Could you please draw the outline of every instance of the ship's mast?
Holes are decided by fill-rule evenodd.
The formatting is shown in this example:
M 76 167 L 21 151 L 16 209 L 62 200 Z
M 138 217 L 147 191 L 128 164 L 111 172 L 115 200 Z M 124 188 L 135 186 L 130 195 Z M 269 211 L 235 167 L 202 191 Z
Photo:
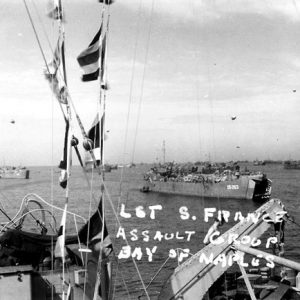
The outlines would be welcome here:
M 162 148 L 163 158 L 163 164 L 165 164 L 166 160 L 165 162 L 166 149 L 165 144 L 165 140 L 163 140 Z

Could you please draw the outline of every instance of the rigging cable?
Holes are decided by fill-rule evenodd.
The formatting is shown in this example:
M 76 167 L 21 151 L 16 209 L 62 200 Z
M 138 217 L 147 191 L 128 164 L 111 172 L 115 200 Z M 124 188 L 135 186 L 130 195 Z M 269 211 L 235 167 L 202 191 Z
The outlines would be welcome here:
M 293 3 L 296 10 L 298 14 L 298 17 L 300 17 L 300 13 L 299 9 L 295 0 L 293 0 Z M 299 204 L 300 200 L 298 197 L 298 206 L 299 208 Z M 296 222 L 294 223 L 298 225 Z
M 26 0 L 23 0 L 24 5 L 35 35 L 41 53 L 48 73 L 50 74 L 49 65 L 48 67 L 47 61 L 40 42 L 37 32 L 30 13 L 29 9 L 27 5 Z M 68 88 L 66 82 L 66 76 L 64 50 L 64 29 L 60 21 L 59 28 L 59 36 L 63 37 L 62 53 L 63 71 L 63 78 L 67 92 Z M 70 169 L 71 146 L 71 135 L 70 131 L 68 135 L 67 164 L 67 179 L 69 179 Z M 71 127 L 71 111 L 69 105 L 69 101 L 67 101 L 71 99 L 68 92 L 68 99 L 66 99 L 67 103 L 67 110 L 68 118 L 65 114 L 60 101 L 58 100 L 63 115 L 66 122 L 70 122 Z M 65 205 L 63 213 L 68 213 L 67 209 L 69 190 L 69 184 L 67 180 L 66 196 Z M 83 126 L 77 113 L 76 112 L 74 105 L 71 100 L 76 116 L 78 122 L 82 132 L 85 137 L 86 135 Z M 64 266 L 64 261 L 65 257 L 64 252 L 64 246 L 61 250 L 62 252 L 62 256 L 63 264 L 62 262 L 63 282 L 64 280 L 65 273 Z M 65 236 L 65 230 L 66 224 L 63 224 L 63 236 Z M 60 8 L 59 10 L 62 14 L 62 5 L 60 0 L 59 3 Z M 53 185 L 53 176 L 52 177 L 52 187 Z M 52 262 L 54 257 L 52 253 Z M 63 300 L 65 295 L 63 291 Z M 92 156 L 94 161 L 96 159 Z M 47 38 L 48 42 L 49 42 L 48 36 Z M 52 117 L 53 115 L 53 109 L 52 111 Z M 52 152 L 52 158 L 53 156 L 53 150 Z M 53 170 L 51 174 L 53 175 Z M 4 227 L 2 231 L 6 228 Z M 53 55 L 53 50 L 52 53 Z M 52 137 L 53 139 L 53 134 Z
M 138 39 L 140 32 L 140 25 L 142 20 L 141 15 L 142 4 L 142 0 L 140 0 L 138 10 L 138 23 L 136 29 L 135 37 L 134 52 L 132 64 L 132 69 L 130 82 L 129 97 L 128 107 L 126 120 L 125 133 L 122 164 L 125 165 L 125 158 L 129 127 L 129 120 L 131 112 L 131 108 L 133 95 L 133 87 L 135 75 L 136 62 L 137 58 L 137 53 Z M 103 181 L 105 191 L 107 195 L 109 202 L 114 214 L 116 219 L 115 232 L 118 225 L 120 228 L 121 224 L 118 215 L 115 209 L 107 189 Z M 131 256 L 134 266 L 137 272 L 142 285 L 146 295 L 148 299 L 150 299 L 141 275 L 137 265 L 135 259 Z M 124 173 L 124 168 L 122 168 L 120 177 L 119 194 L 117 208 L 119 212 L 122 190 L 123 179 Z M 126 236 L 125 235 L 125 241 L 127 246 L 130 246 Z M 121 271 L 122 278 L 127 290 L 127 286 Z M 120 262 L 117 262 L 118 267 Z
M 87 139 L 87 135 L 83 125 L 77 112 L 68 89 L 68 87 L 64 81 L 68 97 L 68 101 L 71 105 L 73 110 L 80 129 L 83 137 Z M 50 73 L 49 67 L 42 49 L 40 41 L 37 34 L 30 12 L 26 3 L 26 0 L 23 0 L 25 5 L 26 10 L 32 26 L 42 55 L 46 66 L 47 72 Z M 53 51 L 47 34 L 45 30 L 43 30 L 47 40 L 53 56 L 54 56 L 54 52 Z M 65 121 L 67 121 L 67 118 L 63 109 L 62 104 L 59 100 L 58 102 L 64 117 Z M 96 161 L 92 151 L 89 151 L 91 155 L 94 162 Z M 36 8 L 36 12 L 40 20 L 40 17 L 37 9 Z M 60 68 L 58 71 L 62 76 Z M 43 28 L 44 28 L 42 21 L 41 23 Z
M 45 200 L 36 194 L 32 193 L 26 195 L 24 195 L 26 196 L 22 199 L 20 207 L 17 213 L 16 214 L 11 220 L 12 223 L 21 218 L 18 216 L 23 209 L 23 206 L 26 200 L 27 202 L 29 197 L 33 197 L 44 203 L 52 208 L 63 212 L 64 210 L 61 208 L 56 206 L 49 203 Z M 69 211 L 67 211 L 67 214 L 71 215 L 80 219 L 85 223 L 87 220 L 83 217 L 75 213 L 73 213 Z M 8 226 L 9 226 L 10 221 L 9 223 L 4 226 L 4 227 L 0 232 Z
M 207 68 L 207 72 L 208 76 L 207 75 L 208 81 L 208 100 L 210 108 L 210 118 L 212 126 L 211 130 L 212 134 L 212 147 L 213 151 L 214 161 L 216 161 L 216 153 L 215 136 L 215 132 L 214 111 L 214 105 L 213 101 L 216 95 L 212 95 L 213 85 L 213 80 L 210 67 L 211 58 L 209 50 L 207 45 L 209 45 L 209 41 L 203 43 L 206 51 L 205 52 L 206 58 L 205 56 L 205 61 L 208 62 Z M 221 210 L 220 194 L 217 195 L 218 205 L 218 209 Z M 208 37 L 204 35 L 204 40 L 208 40 Z M 211 159 L 209 154 L 209 164 Z
M 12 222 L 16 228 L 17 225 L 15 224 L 7 213 L 2 203 L 2 201 L 0 201 L 0 210 L 6 217 L 9 221 L 9 223 Z M 1 190 L 0 193 L 7 201 L 8 199 Z M 1 229 L 0 231 L 1 233 Z M 2 226 L 2 223 L 1 224 Z
M 68 89 L 67 84 L 66 87 L 69 101 L 72 106 L 72 108 L 74 112 L 82 134 L 85 139 L 87 136 L 87 135 L 84 128 L 79 116 L 77 113 L 76 109 L 69 92 Z M 52 49 L 51 44 L 49 40 L 48 36 L 45 29 L 44 28 L 43 22 L 42 22 L 37 9 L 36 6 L 34 6 L 39 19 L 42 25 L 43 31 L 47 40 L 53 56 L 54 56 L 54 53 Z M 60 101 L 58 101 L 59 104 L 63 114 L 65 120 L 67 120 Z M 90 184 L 86 174 L 84 170 L 83 171 L 84 175 L 88 185 L 90 188 Z M 45 59 L 44 59 L 47 70 L 49 73 L 49 68 L 47 63 Z M 80 157 L 78 154 L 78 158 L 82 167 L 83 167 L 83 165 L 80 159 Z M 42 53 L 43 57 L 45 57 L 43 51 Z M 60 68 L 58 71 L 61 73 Z M 94 198 L 95 202 L 97 201 Z
M 119 219 L 118 214 L 116 211 L 113 203 L 107 188 L 104 182 L 101 182 L 103 185 L 105 193 L 107 197 L 109 203 L 112 209 L 113 213 L 114 214 L 119 227 L 122 227 L 121 223 Z M 146 287 L 140 272 L 136 262 L 132 256 L 131 254 L 131 258 L 135 267 L 144 290 L 145 290 L 145 293 L 148 299 L 150 300 L 150 298 L 146 290 Z M 125 242 L 127 246 L 130 246 L 127 238 L 125 234 Z
M 128 138 L 129 124 L 129 120 L 131 112 L 131 108 L 133 95 L 133 87 L 135 72 L 137 56 L 137 52 L 138 40 L 140 33 L 141 16 L 142 0 L 140 0 L 139 4 L 138 13 L 138 23 L 136 27 L 136 31 L 135 35 L 136 39 L 135 38 L 134 53 L 132 63 L 132 69 L 130 83 L 128 108 L 127 113 L 126 121 L 125 134 L 123 152 L 123 157 L 122 161 L 123 167 L 125 164 L 125 158 L 127 142 Z M 123 184 L 124 167 L 121 171 L 120 185 L 119 190 L 120 188 L 120 193 L 121 195 L 122 182 Z
M 54 201 L 54 152 L 54 106 L 55 98 L 53 93 L 51 93 L 51 180 L 50 189 L 51 197 L 50 195 L 51 206 L 52 204 L 51 209 L 52 213 L 54 213 L 54 209 L 53 205 Z M 55 270 L 54 269 L 55 265 L 55 257 L 54 253 L 55 245 L 53 241 L 51 241 L 51 270 Z M 52 48 L 47 33 L 46 36 L 48 43 L 52 52 L 53 57 L 54 57 L 54 53 Z M 66 117 L 62 106 L 59 102 L 59 106 L 63 115 L 64 120 L 66 120 Z M 54 20 L 52 20 L 52 35 L 52 40 L 54 40 Z M 52 286 L 51 291 L 51 298 L 55 297 L 54 296 L 54 289 Z M 37 14 L 40 20 L 40 17 L 36 9 Z M 44 28 L 43 23 L 42 24 L 42 28 Z M 52 271 L 52 276 L 54 272 Z M 57 230 L 56 227 L 55 230 Z M 45 30 L 44 33 L 45 35 Z M 52 227 L 54 226 L 53 224 Z
M 120 220 L 119 222 L 118 216 L 115 210 L 112 202 L 108 191 L 102 176 L 100 176 L 101 185 L 102 185 L 106 193 L 107 197 L 109 200 L 111 206 L 112 206 L 115 216 L 118 221 L 117 221 L 120 227 Z M 83 136 L 86 137 L 87 137 L 87 135 L 82 124 L 80 119 L 77 113 L 73 102 L 70 96 L 70 102 L 74 111 L 76 117 Z M 142 278 L 137 265 L 134 258 L 132 257 L 131 257 L 138 274 L 139 277 L 143 287 L 145 287 L 145 285 Z M 127 238 L 125 239 L 127 246 L 129 246 L 129 244 Z M 150 299 L 148 294 L 146 290 L 146 296 Z M 93 152 L 91 152 L 89 153 L 93 156 Z M 94 162 L 95 162 L 95 157 L 93 157 Z
M 46 66 L 48 72 L 49 72 L 49 68 L 46 59 L 36 30 L 29 10 L 27 5 L 26 0 L 23 0 L 26 10 L 36 38 L 41 53 Z M 86 132 L 80 119 L 79 116 L 76 111 L 74 104 L 70 95 L 68 91 L 68 88 L 66 84 L 66 89 L 68 93 L 68 101 L 71 105 L 78 123 L 81 130 L 82 135 L 86 138 L 87 136 Z M 106 187 L 104 183 L 105 182 L 102 182 L 109 200 L 110 204 L 112 208 L 120 226 L 120 222 L 118 219 L 118 215 L 117 215 L 110 198 Z M 142 284 L 143 288 L 145 288 L 145 285 L 142 278 L 134 258 L 132 258 L 134 264 Z M 95 163 L 95 158 L 93 154 L 90 150 L 90 153 Z M 148 294 L 146 290 L 145 293 L 148 299 L 150 299 L 149 295 Z M 126 238 L 127 245 L 129 245 L 128 241 Z M 64 208 L 60 210 L 64 211 Z M 60 105 L 62 104 L 58 101 Z M 68 210 L 67 213 L 69 213 Z
M 101 51 L 101 56 L 99 82 L 100 91 L 99 92 L 99 106 L 98 111 L 100 120 L 99 121 L 98 139 L 99 137 L 99 156 L 100 160 L 101 172 L 99 175 L 104 183 L 105 178 L 104 176 L 105 172 L 104 167 L 104 137 L 103 137 L 105 126 L 106 92 L 105 86 L 107 85 L 106 80 L 107 80 L 105 71 L 106 67 L 107 47 L 108 41 L 107 41 L 109 25 L 109 20 L 110 14 L 107 18 L 106 31 L 104 37 L 102 38 Z M 102 216 L 102 224 L 101 241 L 103 242 L 105 237 L 104 235 L 105 231 L 104 229 L 106 225 L 105 220 L 105 214 L 104 210 L 105 206 L 105 198 L 103 194 L 103 189 L 101 185 L 101 212 L 97 210 L 100 216 Z M 99 274 L 104 266 L 102 263 L 103 248 L 101 246 L 98 257 L 97 272 Z M 96 281 L 94 288 L 94 300 L 96 300 L 97 296 L 97 292 L 100 286 L 100 276 L 98 275 Z M 103 26 L 105 7 L 102 3 L 102 8 L 101 21 Z M 103 290 L 104 296 L 106 299 L 107 292 L 105 288 Z M 104 41 L 103 40 L 105 37 L 105 44 L 103 45 Z M 102 116 L 101 113 L 101 105 L 102 107 Z M 102 83 L 104 87 L 102 91 Z M 105 274 L 104 276 L 106 277 L 109 275 Z M 103 278 L 103 280 L 107 280 L 107 278 Z M 102 81 L 103 78 L 104 84 Z
M 142 76 L 141 91 L 138 108 L 138 112 L 135 130 L 133 147 L 132 158 L 131 162 L 133 163 L 134 161 L 135 152 L 136 148 L 136 141 L 140 119 L 142 103 L 144 94 L 144 85 L 146 74 L 146 66 L 148 61 L 149 49 L 151 35 L 153 19 L 154 5 L 155 0 L 152 0 L 151 10 L 150 15 L 150 22 L 149 26 L 147 39 L 146 46 L 146 54 L 145 54 L 143 70 Z
M 32 19 L 26 0 L 23 0 L 26 10 L 28 16 L 34 32 L 37 42 L 45 64 L 47 72 L 50 74 L 50 72 L 46 58 L 40 42 L 37 32 Z M 32 2 L 39 20 L 42 25 L 42 28 L 47 40 L 49 46 L 52 53 L 53 56 L 54 54 L 53 50 L 52 48 L 47 34 L 45 30 L 44 26 L 34 2 Z M 60 108 L 63 114 L 65 120 L 66 120 L 66 116 L 61 103 L 62 102 L 58 101 Z
M 155 274 L 151 277 L 150 281 L 146 287 L 147 290 L 149 287 L 159 274 L 163 268 L 167 263 L 171 257 L 169 255 L 168 257 L 163 263 Z M 141 299 L 142 295 L 143 297 L 144 291 L 142 294 L 138 296 L 138 299 Z
M 97 119 L 93 125 L 93 126 L 97 126 L 97 130 L 96 128 L 93 142 L 93 146 L 89 151 L 93 161 L 91 172 L 91 180 L 89 181 L 85 172 L 83 171 L 88 182 L 90 193 L 89 201 L 88 218 L 90 220 L 92 208 L 92 203 L 94 187 L 93 185 L 95 172 L 94 171 L 95 167 L 98 171 L 99 175 L 102 176 L 103 168 L 101 169 L 103 163 L 101 155 L 101 149 L 103 146 L 101 142 L 102 118 L 100 113 L 102 93 L 100 87 L 99 101 L 97 104 Z M 100 162 L 99 167 L 96 159 L 95 152 L 96 148 L 95 148 L 97 137 L 99 140 L 99 149 L 100 153 L 99 156 Z M 90 223 L 89 221 L 87 228 L 86 245 L 89 249 Z M 82 127 L 80 126 L 83 137 L 87 139 L 88 137 L 85 131 L 77 113 L 75 113 Z M 102 223 L 102 233 L 104 233 L 104 214 L 98 213 L 100 219 Z M 102 5 L 101 24 L 101 28 L 103 29 L 104 14 L 105 10 L 104 5 Z M 85 275 L 83 289 L 85 296 L 86 292 L 87 282 L 87 278 Z M 96 274 L 98 274 L 99 270 L 99 260 L 101 256 L 102 248 L 100 248 L 99 256 L 97 266 L 97 270 Z M 88 254 L 89 253 L 85 252 L 85 269 L 87 269 L 88 259 Z M 96 275 L 96 284 L 94 288 L 94 295 L 96 291 L 96 286 L 98 283 L 98 276 Z M 103 200 L 102 194 L 102 190 L 99 202 Z M 102 70 L 100 70 L 99 79 L 101 78 L 101 74 Z M 101 233 L 101 240 L 104 241 L 103 236 Z M 102 38 L 102 31 L 99 40 Z M 102 47 L 98 50 L 102 52 Z M 97 122 L 100 122 L 99 127 L 98 127 Z
M 62 245 L 59 244 L 60 249 L 60 253 L 62 260 L 62 268 L 63 284 L 65 281 L 65 245 L 66 219 L 66 214 L 68 209 L 69 199 L 70 175 L 71 165 L 72 149 L 71 142 L 71 138 L 73 131 L 71 111 L 68 99 L 66 97 L 66 109 L 67 113 L 66 120 L 67 124 L 69 124 L 69 128 L 67 132 L 67 154 L 65 159 L 66 161 L 66 178 L 67 182 L 65 194 L 65 201 L 64 210 L 61 223 L 62 233 Z M 58 0 L 58 11 L 60 15 L 58 19 L 59 31 L 59 36 L 62 40 L 61 54 L 63 71 L 63 78 L 67 88 L 67 82 L 65 62 L 65 33 L 63 24 L 62 20 L 64 13 L 62 4 L 62 0 Z M 62 286 L 63 290 L 63 300 L 65 299 L 64 285 Z
M 131 298 L 130 293 L 127 285 L 123 275 L 123 272 L 121 271 L 118 272 L 120 264 L 119 264 L 118 260 L 116 260 L 117 262 L 116 261 L 117 266 L 116 275 L 115 281 L 117 282 L 117 277 L 119 273 L 120 273 L 122 280 L 126 290 L 127 294 L 130 300 Z M 116 285 L 114 285 L 111 297 L 111 299 L 116 299 L 114 298 L 116 287 Z
M 134 258 L 131 255 L 131 258 L 132 260 L 139 277 L 139 278 L 144 290 L 145 290 L 145 294 L 147 298 L 148 299 L 150 300 L 150 298 L 149 296 L 142 277 L 136 262 Z M 109 19 L 108 17 L 107 29 L 107 32 L 109 29 Z M 109 200 L 111 205 L 112 205 L 111 199 L 112 198 L 108 197 Z M 106 187 L 105 191 L 108 195 L 108 191 Z M 126 237 L 126 242 L 128 246 L 129 244 Z M 117 218 L 119 225 L 120 227 L 120 222 Z M 136 53 L 136 47 L 135 49 L 135 55 Z M 118 218 L 118 215 L 115 216 Z M 119 208 L 119 204 L 118 202 L 118 206 Z M 113 211 L 115 212 L 114 208 Z M 110 15 L 107 16 L 109 17 Z M 133 85 L 133 80 L 132 83 Z M 125 142 L 126 144 L 126 139 Z M 104 182 L 103 179 L 102 181 Z M 121 188 L 121 183 L 120 186 Z M 107 12 L 109 13 L 109 11 Z M 140 6 L 141 8 L 141 5 Z M 136 59 L 136 56 L 135 57 Z M 132 77 L 133 79 L 133 76 Z M 129 119 L 129 116 L 128 117 Z M 128 126 L 128 123 L 127 124 Z M 120 201 L 120 198 L 119 199 Z
M 70 96 L 70 93 L 68 92 L 68 99 L 70 102 L 74 111 L 80 128 L 83 136 L 85 137 L 87 136 L 85 131 L 78 114 L 77 113 L 73 102 Z M 32 24 L 32 25 L 41 51 L 44 59 L 47 70 L 49 73 L 49 68 L 47 63 L 45 57 L 43 50 L 42 50 L 40 42 L 38 38 L 37 33 L 34 26 L 33 22 L 30 23 Z M 91 189 L 91 192 L 93 189 L 84 170 L 83 171 L 84 175 L 89 188 Z M 52 52 L 52 54 L 54 54 L 50 44 L 48 36 L 45 30 L 44 29 L 44 33 L 45 35 L 49 45 Z M 62 108 L 62 106 L 60 102 L 58 101 L 62 110 L 62 112 L 64 116 L 65 121 L 67 121 L 67 119 Z M 32 19 L 25 1 L 25 6 L 27 9 L 27 13 L 29 13 L 29 17 L 31 21 L 32 21 Z M 92 193 L 92 195 L 95 202 L 96 202 L 93 192 Z M 52 187 L 53 185 L 53 175 L 52 177 Z M 38 15 L 39 17 L 39 15 L 37 10 L 35 6 L 36 11 Z M 66 89 L 68 90 L 68 88 L 66 84 Z M 78 157 L 79 159 L 80 161 L 80 157 Z M 59 71 L 60 73 L 60 68 Z M 94 160 L 95 162 L 95 157 Z
M 196 53 L 196 65 L 197 69 L 196 70 L 197 74 L 196 87 L 196 97 L 197 115 L 197 119 L 198 127 L 197 125 L 199 139 L 198 137 L 199 149 L 199 159 L 201 156 L 201 149 L 205 150 L 204 149 L 204 148 L 201 141 L 201 132 L 202 132 L 201 128 L 200 107 L 200 91 L 199 87 L 201 83 L 200 76 L 200 53 L 198 50 Z M 197 18 L 198 14 L 200 18 L 200 21 L 205 19 L 204 18 L 203 12 L 200 8 L 199 10 L 198 7 L 195 3 L 190 0 L 189 2 L 191 10 L 193 11 L 193 15 L 195 19 L 199 19 Z M 201 197 L 201 208 L 204 213 L 205 204 L 205 201 L 204 196 Z M 197 26 L 196 29 L 196 39 L 197 41 L 199 36 L 200 38 L 200 32 L 199 27 L 201 26 Z M 203 224 L 202 228 L 204 236 L 204 238 L 207 231 L 205 222 L 202 222 Z M 205 177 L 202 178 L 203 189 L 205 189 Z M 203 157 L 204 159 L 205 161 L 205 157 Z

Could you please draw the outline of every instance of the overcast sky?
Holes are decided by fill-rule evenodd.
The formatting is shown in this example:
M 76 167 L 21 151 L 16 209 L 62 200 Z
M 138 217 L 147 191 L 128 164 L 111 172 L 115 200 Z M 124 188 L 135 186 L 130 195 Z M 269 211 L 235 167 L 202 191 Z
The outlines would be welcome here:
M 107 94 L 106 128 L 109 132 L 105 147 L 105 160 L 112 163 L 125 161 L 150 162 L 162 159 L 162 142 L 166 142 L 166 160 L 191 161 L 207 159 L 222 161 L 248 159 L 300 159 L 300 125 L 300 2 L 295 0 L 204 1 L 196 0 L 118 0 L 110 8 L 110 22 L 107 72 L 110 89 Z M 44 62 L 40 52 L 22 0 L 1 0 L 0 7 L 0 122 L 1 133 L 0 164 L 46 165 L 59 163 L 63 147 L 64 122 L 57 104 L 43 75 Z M 89 44 L 99 27 L 101 5 L 95 0 L 66 0 L 64 4 L 66 15 L 66 53 L 69 89 L 78 112 L 87 130 L 94 118 L 99 91 L 97 82 L 84 83 L 80 80 L 81 72 L 75 57 Z M 44 29 L 54 47 L 57 37 L 57 28 L 53 22 L 45 17 L 47 1 L 28 1 L 47 61 L 51 61 L 51 52 L 45 38 Z M 80 132 L 76 126 L 76 136 L 81 139 Z M 237 116 L 236 120 L 231 120 L 231 116 Z

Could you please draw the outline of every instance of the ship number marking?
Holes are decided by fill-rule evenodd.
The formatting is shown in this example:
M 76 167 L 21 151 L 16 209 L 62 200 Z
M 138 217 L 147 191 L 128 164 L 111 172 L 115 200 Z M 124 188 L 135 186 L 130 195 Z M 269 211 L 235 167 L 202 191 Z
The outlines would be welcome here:
M 239 189 L 239 185 L 227 185 L 227 190 L 238 190 Z

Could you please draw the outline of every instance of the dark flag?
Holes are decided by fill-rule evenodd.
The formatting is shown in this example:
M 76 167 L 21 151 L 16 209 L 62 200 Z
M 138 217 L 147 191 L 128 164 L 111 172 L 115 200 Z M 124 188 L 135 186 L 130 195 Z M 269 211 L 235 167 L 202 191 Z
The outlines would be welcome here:
M 101 248 L 102 253 L 105 258 L 112 252 L 112 245 L 107 229 L 105 221 L 103 225 L 103 204 L 101 198 L 96 212 L 92 216 L 88 222 L 81 228 L 78 235 L 80 242 L 88 246 L 93 252 L 98 252 L 99 254 Z M 102 239 L 102 230 L 103 232 L 103 242 Z
M 100 127 L 99 114 L 97 114 L 90 129 L 87 134 L 89 139 L 93 141 L 93 149 L 101 147 L 100 146 Z
M 99 42 L 102 30 L 102 24 L 99 30 L 92 41 L 89 45 L 87 49 L 80 53 L 78 57 L 77 56 L 77 60 L 79 64 L 82 68 L 84 72 L 84 74 L 82 77 L 82 81 L 90 81 L 97 80 L 97 79 L 99 75 L 99 68 L 100 48 L 100 44 Z
M 67 184 L 68 175 L 67 170 L 68 151 L 68 144 L 69 126 L 69 122 L 70 121 L 66 120 L 66 127 L 65 131 L 64 144 L 63 157 L 61 161 L 60 162 L 59 167 L 61 170 L 61 174 L 59 179 L 60 185 L 62 188 L 66 188 Z
M 88 138 L 93 142 L 93 146 L 92 149 L 96 149 L 100 148 L 100 158 L 94 151 L 95 156 L 97 160 L 101 161 L 101 160 L 103 156 L 103 144 L 106 139 L 107 136 L 104 133 L 104 129 L 105 113 L 104 113 L 101 118 L 101 121 L 99 121 L 99 114 L 97 114 L 94 120 L 91 128 L 88 132 Z
M 113 4 L 115 1 L 116 0 L 98 0 L 99 2 L 104 4 L 109 5 Z
M 83 226 L 78 235 L 80 242 L 88 246 L 91 251 L 88 255 L 86 264 L 87 268 L 86 296 L 90 299 L 94 299 L 95 286 L 98 295 L 103 299 L 107 299 L 109 291 L 110 279 L 110 263 L 108 257 L 113 249 L 112 245 L 107 229 L 105 222 L 103 222 L 103 208 L 102 199 L 100 199 L 99 205 L 97 210 L 92 216 L 88 222 Z M 101 275 L 101 283 L 97 282 L 98 266 L 99 258 L 100 254 L 101 267 L 100 271 Z

